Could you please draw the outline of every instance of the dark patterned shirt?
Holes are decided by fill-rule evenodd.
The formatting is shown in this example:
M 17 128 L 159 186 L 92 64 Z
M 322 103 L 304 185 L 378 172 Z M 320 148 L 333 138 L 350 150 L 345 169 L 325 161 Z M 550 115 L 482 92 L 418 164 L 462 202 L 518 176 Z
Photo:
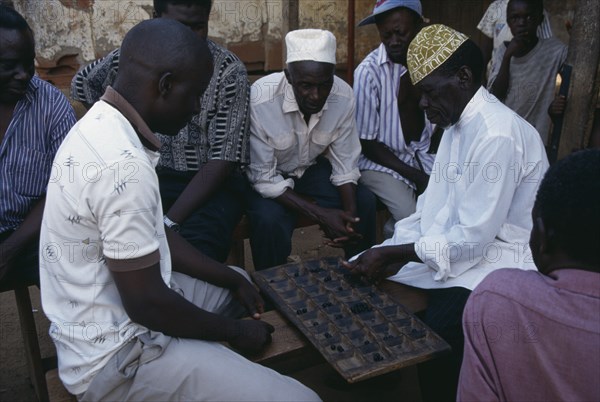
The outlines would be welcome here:
M 16 104 L 11 121 L 0 145 L 0 234 L 18 228 L 37 201 L 45 194 L 49 179 L 56 179 L 62 172 L 51 169 L 54 156 L 62 141 L 76 121 L 74 112 L 67 98 L 57 89 L 50 84 L 34 76 L 30 82 L 25 96 Z
M 197 171 L 201 165 L 212 159 L 223 160 L 245 164 L 249 164 L 248 132 L 249 85 L 245 66 L 235 54 L 208 40 L 208 45 L 214 59 L 214 73 L 201 102 L 201 110 L 176 137 L 159 135 L 162 144 L 159 166 L 182 171 Z M 117 75 L 120 49 L 116 49 L 106 56 L 82 68 L 73 78 L 71 90 L 71 98 L 90 104 L 95 103 L 103 94 L 107 87 L 113 83 Z

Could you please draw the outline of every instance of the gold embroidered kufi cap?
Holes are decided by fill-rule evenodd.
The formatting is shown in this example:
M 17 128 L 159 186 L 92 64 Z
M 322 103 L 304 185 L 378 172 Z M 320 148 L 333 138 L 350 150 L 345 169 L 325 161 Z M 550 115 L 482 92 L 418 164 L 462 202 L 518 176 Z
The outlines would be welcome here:
M 435 24 L 423 28 L 410 43 L 407 55 L 407 65 L 413 85 L 418 83 L 444 63 L 469 37 L 453 29 L 441 24 Z

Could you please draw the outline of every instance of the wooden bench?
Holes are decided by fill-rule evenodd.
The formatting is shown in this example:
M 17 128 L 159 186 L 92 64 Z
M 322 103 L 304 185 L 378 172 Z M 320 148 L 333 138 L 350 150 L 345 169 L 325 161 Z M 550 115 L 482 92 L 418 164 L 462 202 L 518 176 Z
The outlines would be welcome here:
M 325 362 L 323 358 L 298 329 L 294 327 L 291 323 L 278 312 L 273 310 L 263 314 L 262 319 L 275 327 L 275 331 L 273 335 L 273 342 L 269 345 L 259 354 L 247 357 L 251 360 L 271 368 L 283 374 L 287 374 Z M 386 282 L 381 286 L 394 300 L 405 305 L 412 312 L 419 312 L 426 308 L 427 300 L 423 290 L 391 282 Z M 76 402 L 76 398 L 67 392 L 59 378 L 57 369 L 46 372 L 46 380 L 50 402 Z
M 32 306 L 29 291 L 29 285 L 34 285 L 31 283 L 2 283 L 0 286 L 0 292 L 14 291 L 15 298 L 18 312 L 21 334 L 25 351 L 25 355 L 29 377 L 37 398 L 39 402 L 44 402 L 48 401 L 48 396 L 46 392 L 47 387 L 44 375 L 44 370 L 47 365 L 52 365 L 54 359 L 43 359 L 41 355 L 35 321 L 32 310 Z

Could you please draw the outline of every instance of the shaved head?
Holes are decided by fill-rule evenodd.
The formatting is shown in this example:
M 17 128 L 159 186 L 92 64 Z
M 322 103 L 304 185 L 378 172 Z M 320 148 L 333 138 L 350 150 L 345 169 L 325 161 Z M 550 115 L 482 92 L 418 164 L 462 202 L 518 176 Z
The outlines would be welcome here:
M 189 63 L 212 63 L 210 52 L 205 41 L 201 40 L 186 26 L 174 20 L 164 19 L 151 19 L 140 23 L 132 28 L 125 37 L 122 44 L 119 62 L 119 72 L 139 74 L 140 69 L 144 72 L 153 73 L 167 71 L 176 71 Z
M 189 28 L 175 20 L 159 18 L 141 22 L 129 31 L 123 40 L 119 62 L 119 71 L 114 85 L 115 89 L 131 103 L 152 130 L 169 135 L 175 135 L 199 110 L 200 98 L 210 81 L 213 70 L 212 57 L 205 40 L 201 39 Z

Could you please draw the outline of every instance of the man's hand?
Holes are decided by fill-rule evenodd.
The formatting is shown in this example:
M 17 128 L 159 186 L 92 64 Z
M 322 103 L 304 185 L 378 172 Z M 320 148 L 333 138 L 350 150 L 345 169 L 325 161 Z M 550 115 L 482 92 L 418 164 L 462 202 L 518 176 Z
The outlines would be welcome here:
M 320 226 L 329 241 L 325 243 L 333 247 L 343 247 L 349 243 L 356 242 L 362 239 L 362 235 L 354 231 L 354 224 L 359 222 L 359 218 L 347 212 L 337 209 L 323 208 L 323 212 L 319 216 Z
M 509 58 L 521 53 L 528 46 L 528 42 L 524 38 L 519 36 L 516 36 L 508 43 L 504 57 Z
M 402 265 L 392 264 L 386 253 L 386 247 L 375 247 L 367 250 L 352 262 L 342 261 L 342 265 L 350 270 L 352 274 L 364 276 L 372 282 L 377 283 L 386 278 L 397 273 Z
M 249 316 L 256 320 L 260 320 L 261 315 L 264 311 L 264 301 L 252 283 L 242 277 L 242 279 L 237 287 L 232 290 L 234 297 L 245 307 L 249 314 Z
M 566 97 L 562 95 L 557 95 L 554 99 L 550 106 L 548 110 L 549 115 L 552 117 L 556 117 L 561 115 L 565 113 L 564 112 L 566 107 Z
M 242 352 L 249 353 L 257 353 L 272 341 L 271 335 L 274 331 L 274 327 L 266 322 L 253 320 L 237 320 L 235 326 L 235 334 L 229 340 L 229 344 L 236 349 Z

